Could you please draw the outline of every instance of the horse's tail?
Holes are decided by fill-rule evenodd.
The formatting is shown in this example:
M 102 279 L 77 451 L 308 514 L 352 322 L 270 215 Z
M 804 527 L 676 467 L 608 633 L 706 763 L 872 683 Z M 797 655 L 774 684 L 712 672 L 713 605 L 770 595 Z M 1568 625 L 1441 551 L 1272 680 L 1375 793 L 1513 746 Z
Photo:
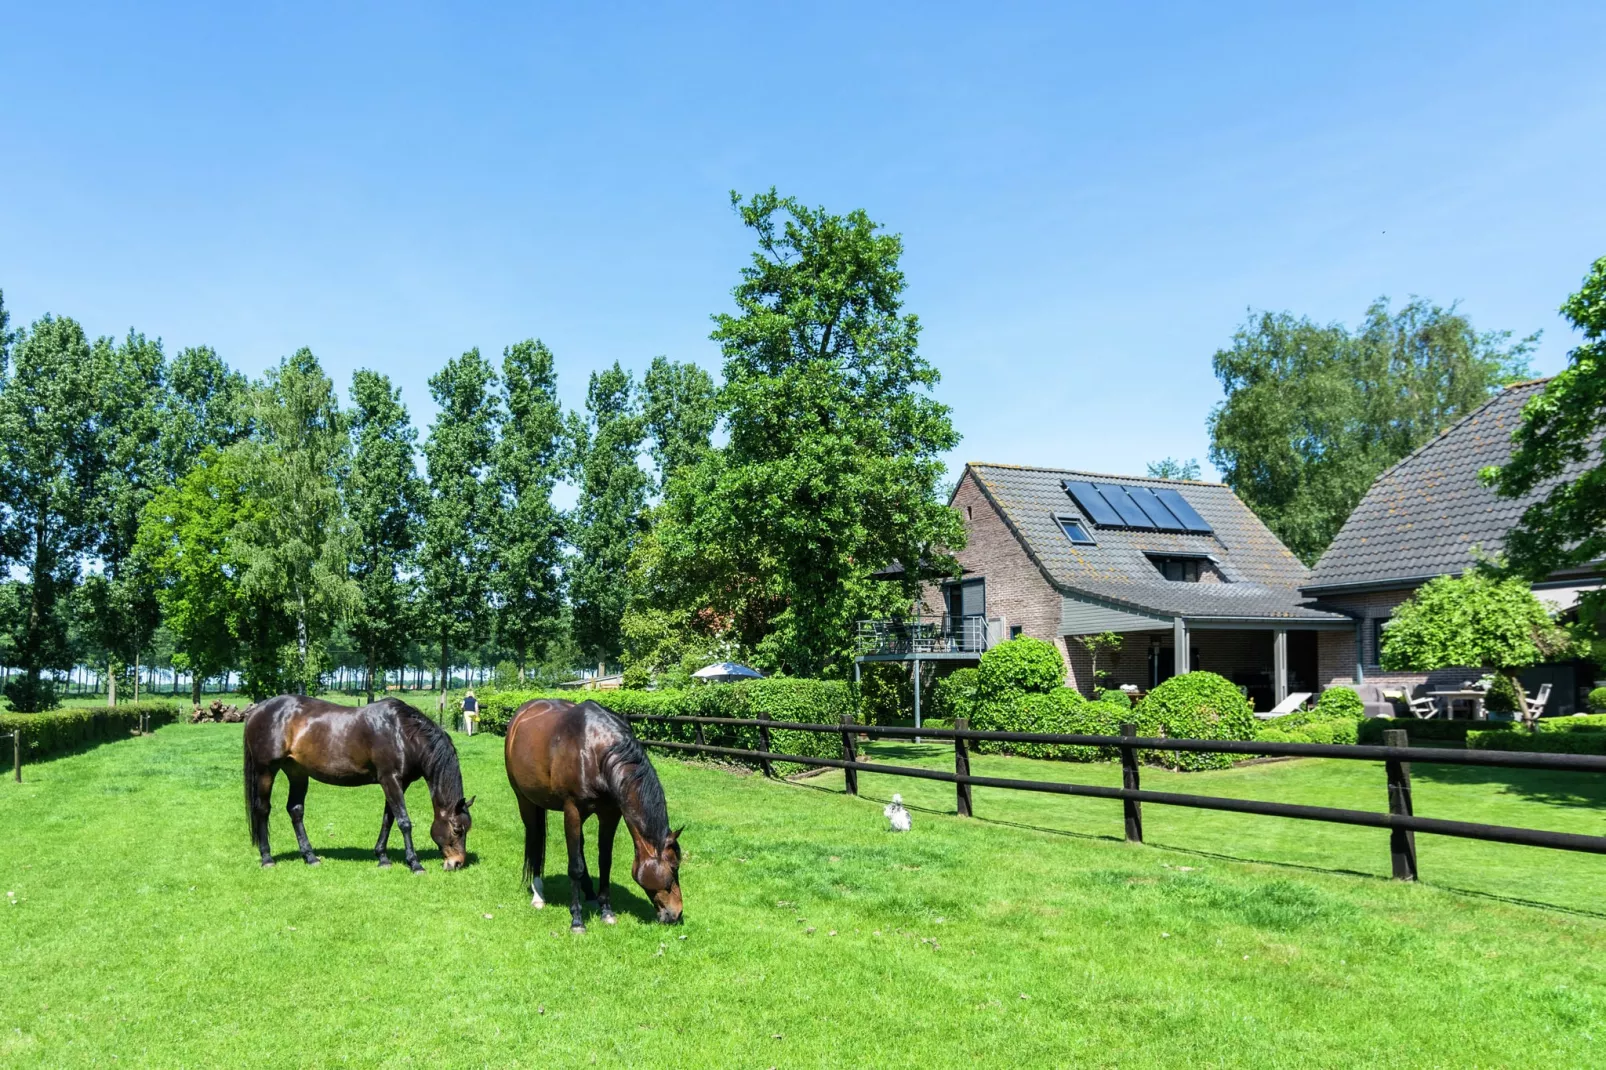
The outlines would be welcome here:
M 249 734 L 245 734 L 243 748 L 243 773 L 245 800 L 249 831 L 254 845 L 260 846 L 259 824 L 262 812 L 266 809 L 260 789 L 262 768 L 253 751 Z

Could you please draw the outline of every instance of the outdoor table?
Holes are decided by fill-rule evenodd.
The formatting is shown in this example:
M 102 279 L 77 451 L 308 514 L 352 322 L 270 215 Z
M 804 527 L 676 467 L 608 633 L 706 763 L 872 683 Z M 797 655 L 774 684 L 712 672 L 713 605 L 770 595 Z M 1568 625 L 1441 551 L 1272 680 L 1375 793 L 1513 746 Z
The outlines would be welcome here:
M 1485 719 L 1483 704 L 1488 692 L 1477 690 L 1441 690 L 1428 692 L 1429 696 L 1443 700 L 1447 716 L 1453 717 L 1455 702 L 1468 702 L 1472 709 L 1472 719 Z

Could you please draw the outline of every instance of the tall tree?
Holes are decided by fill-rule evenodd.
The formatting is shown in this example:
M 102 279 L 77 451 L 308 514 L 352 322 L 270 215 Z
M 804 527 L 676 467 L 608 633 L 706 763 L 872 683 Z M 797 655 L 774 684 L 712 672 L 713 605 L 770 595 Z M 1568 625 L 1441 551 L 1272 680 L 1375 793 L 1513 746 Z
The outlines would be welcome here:
M 246 437 L 250 430 L 250 385 L 244 374 L 231 370 L 212 348 L 204 346 L 183 349 L 170 361 L 167 371 L 167 395 L 162 418 L 160 450 L 170 480 L 177 480 L 207 446 L 221 450 Z
M 1201 475 L 1200 465 L 1195 458 L 1183 461 L 1169 456 L 1159 461 L 1148 463 L 1146 473 L 1149 477 L 1156 478 L 1187 480 L 1199 480 Z
M 1359 332 L 1337 324 L 1322 326 L 1287 313 L 1254 312 L 1234 336 L 1232 347 L 1216 352 L 1212 366 L 1227 395 L 1210 416 L 1210 458 L 1225 480 L 1297 556 L 1311 564 L 1318 558 L 1378 474 L 1489 398 L 1495 390 L 1528 374 L 1527 355 L 1537 336 L 1511 344 L 1509 332 L 1477 332 L 1462 313 L 1415 299 L 1395 313 L 1382 298 L 1371 306 Z
M 357 590 L 347 571 L 349 532 L 341 506 L 339 487 L 349 463 L 349 440 L 334 386 L 310 350 L 303 348 L 271 370 L 253 397 L 254 437 L 242 443 L 247 493 L 260 508 L 249 510 L 235 529 L 246 568 L 241 583 L 245 599 L 281 609 L 293 628 L 292 642 L 279 648 L 277 662 L 283 683 L 303 693 L 315 693 L 326 664 L 326 643 L 335 623 L 356 608 Z M 251 636 L 259 674 L 271 664 L 263 644 L 277 640 L 276 629 Z
M 601 665 L 623 652 L 620 622 L 629 598 L 628 562 L 643 533 L 648 478 L 637 462 L 645 430 L 632 377 L 617 364 L 590 377 L 586 402 L 587 420 L 571 421 L 581 494 L 568 528 L 577 554 L 570 567 L 570 596 L 573 608 L 573 635 L 586 655 Z
M 46 670 L 70 668 L 71 658 L 61 604 L 74 588 L 83 556 L 96 542 L 96 511 L 106 479 L 104 407 L 112 381 L 104 347 L 92 347 L 79 324 L 70 319 L 46 316 L 20 335 L 0 388 L 0 553 L 24 575 L 11 631 L 12 659 L 24 672 L 6 684 L 6 694 L 15 709 L 30 711 L 52 707 L 56 700 L 53 684 L 43 674 Z
M 695 466 L 709 451 L 711 437 L 719 416 L 717 391 L 711 376 L 695 363 L 678 363 L 659 355 L 652 362 L 643 380 L 643 414 L 652 457 L 658 472 L 657 491 L 662 494 L 674 472 Z
M 165 422 L 166 360 L 160 343 L 131 330 L 120 346 L 101 338 L 94 343 L 97 361 L 109 377 L 100 429 L 106 466 L 102 485 L 95 501 L 95 568 L 84 578 L 80 602 L 84 608 L 86 629 L 95 646 L 108 656 L 108 705 L 116 705 L 118 677 L 123 666 L 133 666 L 133 680 L 137 696 L 140 661 L 161 620 L 154 584 L 134 553 L 141 513 L 171 476 L 162 461 L 160 441 Z
M 427 489 L 416 470 L 416 434 L 398 390 L 385 375 L 368 369 L 355 372 L 352 385 L 354 457 L 344 488 L 345 507 L 352 524 L 351 576 L 358 588 L 358 605 L 349 622 L 350 633 L 360 650 L 365 666 L 364 687 L 369 702 L 374 701 L 374 679 L 403 662 L 410 639 L 417 594 L 416 556 Z
M 915 596 L 919 580 L 913 567 L 901 583 L 874 582 L 869 575 L 892 562 L 938 562 L 944 549 L 963 546 L 964 526 L 938 495 L 945 468 L 939 456 L 958 442 L 947 409 L 929 396 L 939 374 L 918 353 L 919 320 L 902 309 L 901 237 L 883 232 L 862 210 L 841 217 L 770 191 L 745 200 L 733 193 L 732 202 L 759 245 L 733 292 L 738 312 L 713 317 L 725 360 L 721 404 L 729 429 L 729 442 L 671 485 L 656 538 L 669 591 L 701 601 L 700 618 L 733 630 L 764 664 L 802 676 L 843 669 L 855 616 L 889 610 Z
M 502 421 L 495 370 L 476 348 L 451 361 L 428 382 L 439 410 L 424 446 L 429 482 L 429 497 L 425 514 L 422 568 L 425 588 L 424 623 L 438 645 L 440 672 L 440 710 L 443 716 L 453 651 L 482 640 L 489 630 L 492 586 L 491 538 L 498 504 L 492 482 L 491 464 Z
M 1606 560 L 1606 256 L 1595 261 L 1579 290 L 1568 298 L 1560 310 L 1583 336 L 1583 342 L 1569 353 L 1568 366 L 1525 406 L 1522 420 L 1513 437 L 1516 448 L 1507 465 L 1485 471 L 1484 478 L 1504 497 L 1521 497 L 1531 494 L 1542 484 L 1555 481 L 1543 497 L 1528 506 L 1504 543 L 1506 568 L 1535 582 L 1557 571 Z M 1596 591 L 1583 596 L 1577 616 L 1579 637 L 1593 644 L 1595 659 L 1606 665 L 1606 594 Z
M 271 680 L 277 680 L 276 653 L 294 633 L 279 607 L 246 606 L 238 582 L 244 570 L 233 535 L 252 505 L 244 495 L 243 449 L 221 451 L 208 445 L 176 482 L 161 489 L 143 511 L 135 549 L 142 571 L 152 578 L 164 624 L 174 637 L 174 667 L 190 672 L 192 703 L 200 704 L 202 682 L 235 667 L 240 634 L 255 639 L 270 630 L 275 633 L 265 645 L 273 652 Z M 252 672 L 246 688 L 253 694 L 267 694 L 279 689 Z
M 502 379 L 508 421 L 496 449 L 494 474 L 501 506 L 495 513 L 494 539 L 495 585 L 498 597 L 498 633 L 502 644 L 513 652 L 520 682 L 524 683 L 528 661 L 542 661 L 562 622 L 562 516 L 552 503 L 552 491 L 561 473 L 565 442 L 565 423 L 558 397 L 553 355 L 540 340 L 526 340 L 504 350 Z

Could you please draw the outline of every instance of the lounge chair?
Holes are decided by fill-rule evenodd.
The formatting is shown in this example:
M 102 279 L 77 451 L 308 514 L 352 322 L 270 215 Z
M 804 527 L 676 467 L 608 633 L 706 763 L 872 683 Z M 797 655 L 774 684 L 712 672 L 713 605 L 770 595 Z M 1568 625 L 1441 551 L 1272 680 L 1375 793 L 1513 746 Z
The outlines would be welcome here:
M 1269 711 L 1257 711 L 1254 715 L 1257 719 L 1270 720 L 1291 714 L 1299 710 L 1310 697 L 1312 693 L 1304 692 L 1296 692 L 1288 695 L 1284 700 Z

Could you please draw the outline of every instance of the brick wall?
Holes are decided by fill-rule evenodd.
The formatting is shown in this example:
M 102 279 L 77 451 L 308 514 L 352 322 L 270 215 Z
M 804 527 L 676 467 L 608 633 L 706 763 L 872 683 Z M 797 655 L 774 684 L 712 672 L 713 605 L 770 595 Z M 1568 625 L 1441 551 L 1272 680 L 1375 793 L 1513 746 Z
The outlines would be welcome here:
M 1066 663 L 1068 685 L 1078 686 L 1075 654 L 1067 651 L 1064 638 L 1058 634 L 1061 615 L 1061 595 L 1045 577 L 975 481 L 973 473 L 967 469 L 956 491 L 953 503 L 964 518 L 968 536 L 967 547 L 955 555 L 969 577 L 985 578 L 986 613 L 989 618 L 1004 617 L 1011 627 L 1020 627 L 1023 634 L 1055 643 Z M 940 614 L 944 611 L 941 585 L 931 584 L 924 590 L 922 612 Z M 1085 652 L 1080 652 L 1083 661 L 1082 680 L 1086 678 Z

